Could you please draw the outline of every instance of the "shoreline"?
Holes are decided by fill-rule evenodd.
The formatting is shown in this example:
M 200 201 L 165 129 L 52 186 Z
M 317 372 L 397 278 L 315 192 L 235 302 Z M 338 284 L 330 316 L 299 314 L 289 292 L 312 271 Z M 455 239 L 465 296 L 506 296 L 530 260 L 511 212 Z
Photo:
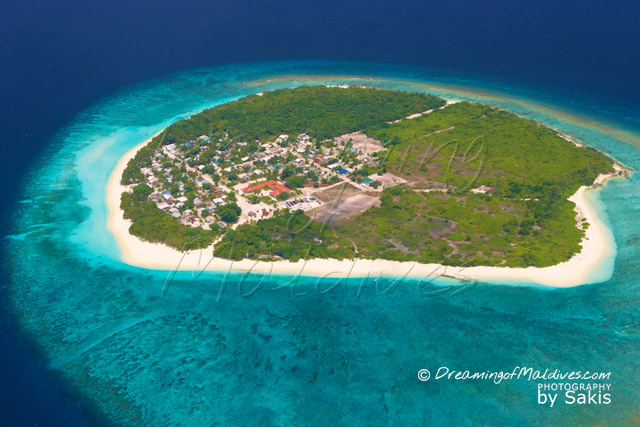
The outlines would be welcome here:
M 348 260 L 322 259 L 302 260 L 295 263 L 288 261 L 265 262 L 252 260 L 232 261 L 212 256 L 213 246 L 184 253 L 163 244 L 146 242 L 129 233 L 131 221 L 124 218 L 120 205 L 120 194 L 127 190 L 119 181 L 129 160 L 134 157 L 138 150 L 151 141 L 152 137 L 128 151 L 119 161 L 109 178 L 106 194 L 108 213 L 107 226 L 117 241 L 121 255 L 120 260 L 130 265 L 142 268 L 160 270 L 209 271 L 245 273 L 289 274 L 299 276 L 343 278 L 373 277 L 386 276 L 430 280 L 440 278 L 446 279 L 526 282 L 561 288 L 600 282 L 608 279 L 612 275 L 616 248 L 612 233 L 599 217 L 587 196 L 605 185 L 610 178 L 624 176 L 624 167 L 614 160 L 615 173 L 600 175 L 591 186 L 582 186 L 568 199 L 576 204 L 576 218 L 585 218 L 589 225 L 581 242 L 582 250 L 567 261 L 548 267 L 499 267 L 491 266 L 459 267 L 384 260 Z

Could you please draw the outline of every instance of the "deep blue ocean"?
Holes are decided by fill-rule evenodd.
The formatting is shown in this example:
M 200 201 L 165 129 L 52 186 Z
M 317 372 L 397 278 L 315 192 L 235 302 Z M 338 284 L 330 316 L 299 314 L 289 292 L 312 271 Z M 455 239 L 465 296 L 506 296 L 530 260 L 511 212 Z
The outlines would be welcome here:
M 156 425 L 384 425 L 637 425 L 640 421 L 640 315 L 640 274 L 639 177 L 611 182 L 598 195 L 597 206 L 616 237 L 617 253 L 612 277 L 607 282 L 563 290 L 531 286 L 481 284 L 464 292 L 418 292 L 414 283 L 404 283 L 385 296 L 371 283 L 358 297 L 358 279 L 325 294 L 314 292 L 314 279 L 302 279 L 295 290 L 266 291 L 288 282 L 289 277 L 273 277 L 250 299 L 238 292 L 239 277 L 232 276 L 220 302 L 221 275 L 175 275 L 168 294 L 160 298 L 168 273 L 142 270 L 119 263 L 112 238 L 104 228 L 104 184 L 117 160 L 127 150 L 180 117 L 250 93 L 303 84 L 352 82 L 348 76 L 364 77 L 369 84 L 487 102 L 545 122 L 637 169 L 640 165 L 640 65 L 637 3 L 606 5 L 594 2 L 539 2 L 528 6 L 502 2 L 466 2 L 448 5 L 339 2 L 335 3 L 179 2 L 98 3 L 40 2 L 7 6 L 0 20 L 0 47 L 4 60 L 0 73 L 3 166 L 0 170 L 3 193 L 1 227 L 3 242 L 0 347 L 0 425 L 91 425 L 102 422 Z M 612 371 L 612 405 L 539 407 L 532 382 L 418 382 L 418 369 L 508 370 L 523 365 L 552 369 Z M 258 278 L 248 278 L 244 286 L 257 284 Z

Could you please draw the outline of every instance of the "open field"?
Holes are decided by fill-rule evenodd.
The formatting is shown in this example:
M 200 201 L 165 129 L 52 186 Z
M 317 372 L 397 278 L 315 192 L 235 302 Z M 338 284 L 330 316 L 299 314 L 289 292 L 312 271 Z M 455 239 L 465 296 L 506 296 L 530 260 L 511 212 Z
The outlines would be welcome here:
M 307 213 L 311 217 L 313 221 L 335 225 L 361 214 L 373 206 L 380 206 L 380 198 L 363 192 L 358 193 L 345 198 L 336 199 L 332 202 L 326 204 Z

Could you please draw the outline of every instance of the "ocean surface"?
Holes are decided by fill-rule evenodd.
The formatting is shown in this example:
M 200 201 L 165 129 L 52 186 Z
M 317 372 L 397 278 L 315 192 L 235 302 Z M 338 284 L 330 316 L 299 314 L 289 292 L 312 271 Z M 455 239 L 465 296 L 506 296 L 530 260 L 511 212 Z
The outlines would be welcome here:
M 22 195 L 11 216 L 10 234 L 4 242 L 10 272 L 4 293 L 13 319 L 44 360 L 47 370 L 73 401 L 82 402 L 92 419 L 117 424 L 176 425 L 532 425 L 640 424 L 640 288 L 637 279 L 640 275 L 640 183 L 637 173 L 625 180 L 613 180 L 594 196 L 594 204 L 614 233 L 617 247 L 613 276 L 606 282 L 562 290 L 522 283 L 461 285 L 453 282 L 422 283 L 394 278 L 334 280 L 272 275 L 267 277 L 220 273 L 149 271 L 121 263 L 115 240 L 106 227 L 105 185 L 121 155 L 173 122 L 207 108 L 253 93 L 308 84 L 358 84 L 431 93 L 451 99 L 485 102 L 546 123 L 634 169 L 640 168 L 640 130 L 638 110 L 584 98 L 567 99 L 546 91 L 399 66 L 324 61 L 259 63 L 199 69 L 164 76 L 127 88 L 98 101 L 57 133 L 46 152 L 34 163 L 20 190 Z M 440 366 L 463 371 L 512 371 L 517 365 L 546 370 L 611 372 L 611 404 L 538 406 L 536 381 L 449 381 L 432 377 Z M 419 369 L 430 369 L 431 381 L 418 381 Z

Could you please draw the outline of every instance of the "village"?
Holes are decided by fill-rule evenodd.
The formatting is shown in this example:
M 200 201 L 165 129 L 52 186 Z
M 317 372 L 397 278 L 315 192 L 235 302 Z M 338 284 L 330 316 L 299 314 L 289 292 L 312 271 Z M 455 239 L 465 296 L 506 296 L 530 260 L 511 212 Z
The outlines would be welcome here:
M 209 229 L 215 224 L 232 227 L 270 217 L 278 210 L 302 210 L 306 212 L 321 214 L 335 205 L 334 201 L 339 194 L 352 200 L 350 211 L 363 211 L 378 202 L 377 194 L 385 188 L 403 183 L 403 179 L 383 171 L 380 155 L 384 148 L 382 143 L 357 131 L 328 140 L 317 141 L 305 133 L 295 136 L 283 134 L 268 142 L 254 141 L 249 143 L 225 134 L 199 137 L 195 140 L 164 145 L 153 155 L 150 166 L 139 169 L 152 191 L 148 196 L 158 208 L 173 216 L 182 224 Z

